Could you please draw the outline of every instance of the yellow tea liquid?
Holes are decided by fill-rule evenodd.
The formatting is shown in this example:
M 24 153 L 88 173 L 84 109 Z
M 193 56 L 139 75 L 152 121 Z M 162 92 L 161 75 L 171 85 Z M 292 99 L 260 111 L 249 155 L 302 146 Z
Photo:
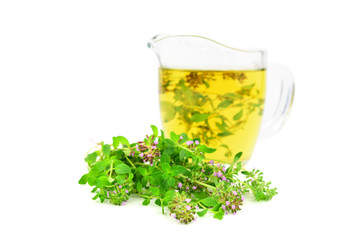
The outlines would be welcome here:
M 206 155 L 208 159 L 232 162 L 234 155 L 242 150 L 243 154 L 240 160 L 245 161 L 249 159 L 253 151 L 259 131 L 263 112 L 265 93 L 265 70 L 228 71 L 196 70 L 170 69 L 160 68 L 159 76 L 160 107 L 163 126 L 166 136 L 169 137 L 171 130 L 178 134 L 184 132 L 191 138 L 200 138 L 202 143 L 212 148 L 217 148 L 216 152 Z

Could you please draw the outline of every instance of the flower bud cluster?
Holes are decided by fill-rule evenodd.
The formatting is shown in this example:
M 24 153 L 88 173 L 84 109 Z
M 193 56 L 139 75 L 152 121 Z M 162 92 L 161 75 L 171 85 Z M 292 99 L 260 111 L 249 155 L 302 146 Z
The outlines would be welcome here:
M 213 193 L 214 198 L 216 196 L 222 204 L 221 208 L 224 210 L 225 214 L 231 213 L 236 214 L 237 211 L 241 210 L 240 206 L 243 205 L 243 201 L 245 200 L 244 196 L 242 196 L 241 191 L 241 189 L 234 185 L 230 185 L 229 183 L 225 182 L 220 182 L 217 186 L 216 190 Z
M 186 144 L 190 150 L 195 150 L 193 149 L 197 148 L 195 147 L 201 143 L 197 140 L 194 141 L 190 140 L 185 142 L 187 143 Z M 182 137 L 181 135 L 180 138 L 180 142 L 182 138 Z
M 171 201 L 169 201 L 168 206 L 170 213 L 168 214 L 181 222 L 186 224 L 196 220 L 195 216 L 196 210 L 196 203 L 192 201 L 189 197 L 185 192 L 179 193 L 180 192 L 175 192 L 175 194 Z
M 193 192 L 200 191 L 202 186 L 197 184 L 193 182 L 192 182 L 190 178 L 187 178 L 182 181 L 184 182 L 178 182 L 177 187 L 180 192 L 184 192 L 188 193 Z
M 149 162 L 151 166 L 152 165 L 153 165 L 154 160 L 160 157 L 161 156 L 160 151 L 157 146 L 158 142 L 158 141 L 156 138 L 154 141 L 153 136 L 150 140 L 149 136 L 146 136 L 148 141 L 147 142 L 139 141 L 135 147 L 136 148 L 136 152 L 135 149 L 134 149 L 131 154 L 133 156 L 137 153 L 139 157 L 143 160 L 144 163 Z
M 218 179 L 220 182 L 223 181 L 229 182 L 230 181 L 226 178 L 225 173 L 226 175 L 226 170 L 225 166 L 218 163 L 219 164 L 214 164 L 214 161 L 212 160 L 208 163 L 213 166 L 213 172 L 212 176 L 216 178 L 218 178 Z
M 130 193 L 132 190 L 132 185 L 130 184 L 126 184 L 120 185 L 116 183 L 115 185 L 115 189 L 112 191 L 108 191 L 107 194 L 110 201 L 112 203 L 116 205 L 125 205 L 125 202 L 129 199 L 130 195 Z

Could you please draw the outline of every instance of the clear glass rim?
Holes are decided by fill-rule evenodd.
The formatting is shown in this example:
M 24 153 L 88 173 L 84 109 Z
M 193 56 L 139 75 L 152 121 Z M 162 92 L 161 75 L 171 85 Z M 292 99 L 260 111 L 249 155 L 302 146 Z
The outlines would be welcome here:
M 209 38 L 197 35 L 172 35 L 161 34 L 154 36 L 148 43 L 148 47 L 151 48 L 155 48 L 155 43 L 159 42 L 166 39 L 178 37 L 191 37 L 204 39 L 215 43 L 226 48 L 237 51 L 241 52 L 252 53 L 258 53 L 265 54 L 266 52 L 266 50 L 260 49 L 242 49 L 231 47 L 227 45 L 223 44 Z

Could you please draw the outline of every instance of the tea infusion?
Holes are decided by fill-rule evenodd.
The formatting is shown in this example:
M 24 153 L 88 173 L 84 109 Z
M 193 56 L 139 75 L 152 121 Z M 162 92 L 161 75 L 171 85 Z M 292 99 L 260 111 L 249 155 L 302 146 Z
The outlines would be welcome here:
M 171 69 L 160 68 L 160 104 L 161 114 L 165 135 L 169 136 L 171 131 L 178 133 L 185 132 L 192 138 L 199 137 L 203 143 L 209 147 L 216 148 L 216 152 L 206 155 L 211 159 L 231 162 L 234 154 L 239 151 L 243 151 L 243 155 L 240 159 L 244 161 L 249 159 L 251 155 L 256 142 L 260 127 L 263 112 L 265 93 L 265 70 L 227 71 L 193 70 Z

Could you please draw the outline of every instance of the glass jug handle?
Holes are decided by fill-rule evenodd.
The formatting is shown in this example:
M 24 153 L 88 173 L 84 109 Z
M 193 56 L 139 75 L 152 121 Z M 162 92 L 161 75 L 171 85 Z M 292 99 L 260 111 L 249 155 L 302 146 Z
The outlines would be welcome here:
M 264 113 L 260 132 L 259 139 L 262 140 L 266 139 L 278 132 L 283 126 L 287 119 L 291 109 L 294 97 L 294 93 L 295 89 L 294 80 L 293 76 L 291 72 L 287 67 L 280 65 L 272 65 L 267 68 L 266 87 L 266 93 L 265 100 Z

